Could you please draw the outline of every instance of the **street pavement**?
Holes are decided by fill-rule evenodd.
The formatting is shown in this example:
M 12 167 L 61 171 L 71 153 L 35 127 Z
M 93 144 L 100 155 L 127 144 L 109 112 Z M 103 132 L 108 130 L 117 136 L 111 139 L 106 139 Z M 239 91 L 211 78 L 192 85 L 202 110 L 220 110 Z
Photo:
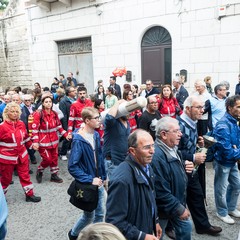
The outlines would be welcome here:
M 10 186 L 7 196 L 7 201 L 9 209 L 9 214 L 7 226 L 8 232 L 6 240 L 67 240 L 67 234 L 82 212 L 70 204 L 67 192 L 68 187 L 71 183 L 72 179 L 67 170 L 67 161 L 63 161 L 59 160 L 59 165 L 60 169 L 59 176 L 63 178 L 64 182 L 59 184 L 50 182 L 50 173 L 49 169 L 45 169 L 43 177 L 43 182 L 40 184 L 36 183 L 35 175 L 37 166 L 31 164 L 30 168 L 35 172 L 31 176 L 31 180 L 33 181 L 35 194 L 42 197 L 42 201 L 39 203 L 29 203 L 25 201 L 25 197 L 17 176 L 13 176 L 14 184 Z M 207 210 L 211 224 L 223 227 L 223 232 L 218 236 L 199 235 L 195 233 L 194 227 L 193 226 L 192 240 L 211 240 L 215 239 L 228 240 L 237 240 L 240 228 L 240 219 L 235 219 L 236 223 L 233 225 L 228 225 L 217 219 L 215 211 L 213 191 L 213 178 L 214 174 L 211 163 L 207 163 L 206 169 L 207 177 Z M 164 239 L 169 239 L 168 237 L 164 237 Z M 38 163 L 40 161 L 38 156 Z M 240 210 L 240 203 L 238 207 Z

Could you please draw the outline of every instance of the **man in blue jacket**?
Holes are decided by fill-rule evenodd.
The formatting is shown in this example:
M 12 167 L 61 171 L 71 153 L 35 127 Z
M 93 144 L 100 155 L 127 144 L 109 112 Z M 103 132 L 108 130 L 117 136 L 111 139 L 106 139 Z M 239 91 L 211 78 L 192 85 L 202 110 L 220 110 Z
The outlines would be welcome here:
M 187 184 L 188 179 L 186 173 L 192 173 L 194 166 L 192 161 L 183 161 L 180 151 L 177 151 L 177 147 L 181 138 L 182 134 L 177 120 L 170 117 L 164 117 L 157 122 L 156 129 L 155 154 L 154 152 L 152 163 L 153 170 L 155 174 L 155 180 L 156 202 L 158 210 L 159 222 L 163 231 L 163 235 L 168 222 L 169 220 L 175 228 L 176 239 L 181 240 L 191 240 L 192 224 L 190 218 L 190 213 L 186 206 Z
M 149 165 L 151 162 L 154 151 L 154 142 L 150 134 L 144 130 L 138 129 L 131 134 L 128 139 L 129 153 L 125 161 L 118 166 L 114 172 L 110 181 L 108 193 L 106 218 L 106 222 L 110 223 L 119 228 L 119 229 L 128 240 L 158 240 L 161 235 L 161 229 L 157 220 L 157 213 L 154 192 L 153 177 L 153 173 L 152 169 Z
M 99 186 L 98 191 L 99 198 L 97 207 L 93 212 L 83 211 L 83 213 L 74 226 L 68 233 L 69 240 L 76 240 L 81 230 L 90 223 L 103 222 L 105 209 L 104 193 L 104 189 L 103 184 L 106 178 L 105 168 L 102 153 L 100 142 L 100 138 L 99 134 L 95 130 L 95 128 L 99 128 L 100 124 L 100 117 L 97 109 L 91 107 L 87 107 L 82 110 L 82 116 L 85 126 L 75 130 L 73 134 L 72 150 L 68 164 L 68 169 L 70 174 L 79 182 L 83 183 L 87 183 Z
M 219 219 L 226 223 L 230 224 L 234 224 L 236 222 L 229 215 L 234 216 L 232 217 L 240 218 L 240 211 L 236 209 L 240 190 L 240 181 L 239 172 L 238 168 L 237 163 L 240 158 L 240 129 L 238 125 L 238 122 L 240 118 L 240 95 L 235 95 L 226 99 L 226 112 L 224 116 L 219 121 L 214 129 L 213 135 L 217 141 L 215 148 L 216 151 L 214 155 L 214 166 L 215 174 L 214 183 L 215 203 L 217 211 L 217 215 Z

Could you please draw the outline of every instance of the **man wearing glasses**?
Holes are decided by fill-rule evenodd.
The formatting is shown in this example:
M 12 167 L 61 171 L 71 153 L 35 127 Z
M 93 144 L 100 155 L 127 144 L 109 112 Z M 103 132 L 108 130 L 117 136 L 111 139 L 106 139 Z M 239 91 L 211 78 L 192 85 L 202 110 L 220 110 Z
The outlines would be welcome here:
M 22 114 L 21 114 L 20 118 L 24 123 L 26 127 L 28 134 L 29 132 L 29 122 L 30 124 L 32 120 L 33 122 L 33 116 L 31 116 L 35 110 L 34 106 L 33 106 L 31 101 L 32 95 L 28 94 L 24 95 L 23 96 L 23 104 L 21 110 L 22 110 Z M 35 150 L 31 149 L 27 149 L 30 159 L 31 163 L 33 164 L 37 164 L 36 158 L 34 154 L 35 154 Z M 29 117 L 30 115 L 30 119 Z
M 197 143 L 199 147 L 204 147 L 203 137 L 198 137 L 197 128 L 197 121 L 201 118 L 204 111 L 204 102 L 200 100 L 198 96 L 190 96 L 185 100 L 184 105 L 184 110 L 183 114 L 179 117 L 179 123 L 182 135 L 179 145 L 179 149 L 181 152 L 184 160 L 192 161 L 194 164 L 198 166 L 204 163 L 206 158 L 206 153 L 196 152 L 197 148 Z M 208 216 L 205 208 L 203 191 L 200 182 L 198 172 L 197 170 L 194 175 L 192 174 L 188 174 L 187 200 L 187 204 L 191 214 L 193 221 L 195 225 L 196 232 L 199 234 L 203 234 L 216 235 L 222 231 L 221 227 L 212 226 L 209 222 Z
M 155 177 L 156 202 L 158 210 L 159 222 L 164 234 L 168 222 L 169 220 L 175 229 L 177 239 L 187 240 L 191 240 L 192 224 L 190 218 L 190 213 L 186 207 L 187 183 L 188 179 L 186 173 L 192 173 L 194 167 L 192 162 L 187 160 L 183 162 L 181 152 L 176 150 L 182 135 L 178 122 L 176 119 L 169 117 L 164 117 L 157 122 L 156 129 L 155 152 L 153 156 L 152 165 Z
M 145 96 L 146 98 L 151 95 L 155 95 L 160 93 L 158 89 L 154 87 L 153 88 L 153 84 L 152 80 L 148 79 L 147 81 L 146 79 L 146 88 L 145 90 L 146 94 Z
M 161 234 L 161 229 L 158 221 L 154 194 L 153 175 L 153 171 L 149 164 L 151 163 L 154 151 L 154 142 L 150 134 L 144 130 L 138 129 L 129 136 L 128 141 L 129 153 L 125 161 L 121 163 L 113 174 L 110 183 L 108 193 L 107 203 L 106 222 L 110 223 L 119 228 L 119 229 L 128 240 L 156 240 L 160 238 Z
M 155 129 L 157 122 L 157 120 L 159 120 L 161 116 L 158 110 L 158 104 L 157 100 L 155 96 L 149 96 L 147 99 L 147 105 L 146 109 L 143 113 L 141 117 L 139 119 L 139 128 L 143 129 L 150 133 L 154 140 L 155 140 Z

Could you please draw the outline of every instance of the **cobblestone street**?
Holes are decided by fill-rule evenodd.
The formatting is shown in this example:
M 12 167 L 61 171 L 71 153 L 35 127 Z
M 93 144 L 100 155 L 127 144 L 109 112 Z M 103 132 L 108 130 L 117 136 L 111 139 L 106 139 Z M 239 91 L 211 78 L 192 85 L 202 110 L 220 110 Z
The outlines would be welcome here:
M 67 193 L 67 189 L 72 179 L 67 170 L 67 162 L 59 161 L 60 171 L 60 175 L 64 180 L 63 184 L 59 184 L 50 182 L 50 174 L 49 169 L 45 170 L 42 184 L 36 184 L 35 175 L 37 165 L 31 165 L 31 169 L 35 172 L 31 177 L 35 187 L 35 193 L 43 198 L 40 203 L 29 203 L 25 202 L 25 197 L 19 182 L 18 177 L 14 177 L 14 184 L 10 186 L 7 196 L 9 210 L 8 225 L 8 232 L 6 240 L 66 240 L 68 231 L 73 225 L 80 215 L 80 211 L 68 202 L 69 198 Z M 223 230 L 222 234 L 216 237 L 205 235 L 197 235 L 193 229 L 192 240 L 199 240 L 218 239 L 225 240 L 237 240 L 240 227 L 240 220 L 235 219 L 236 223 L 233 225 L 228 225 L 219 221 L 215 215 L 215 211 L 213 195 L 213 176 L 212 163 L 207 163 L 207 199 L 208 204 L 207 209 L 211 224 L 221 226 Z M 169 239 L 166 236 L 165 239 Z

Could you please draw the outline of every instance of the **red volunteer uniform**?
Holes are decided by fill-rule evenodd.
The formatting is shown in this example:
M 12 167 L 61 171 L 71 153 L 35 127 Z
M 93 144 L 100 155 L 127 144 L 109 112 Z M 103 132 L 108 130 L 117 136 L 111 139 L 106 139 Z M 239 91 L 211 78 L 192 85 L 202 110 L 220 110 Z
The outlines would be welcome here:
M 29 170 L 28 151 L 27 153 L 26 145 L 29 149 L 31 147 L 32 143 L 29 136 L 28 136 L 26 128 L 24 124 L 21 120 L 14 122 L 6 120 L 0 124 L 0 169 L 1 181 L 5 194 L 7 191 L 8 187 L 12 180 L 13 171 L 14 171 L 15 166 L 18 173 L 20 181 L 26 195 L 31 197 L 33 194 L 33 185 L 30 179 Z
M 76 128 L 80 128 L 80 127 L 83 122 L 83 120 L 81 116 L 81 111 L 82 113 L 83 108 L 88 107 L 93 107 L 93 102 L 89 99 L 85 99 L 85 101 L 81 101 L 80 99 L 77 99 L 76 102 L 73 103 L 70 108 L 70 113 L 68 123 L 68 132 L 70 133 Z
M 67 136 L 67 132 L 63 129 L 60 121 L 56 112 L 53 111 L 53 110 L 48 113 L 45 110 L 37 111 L 33 114 L 34 120 L 32 126 L 32 137 L 33 143 L 39 143 L 39 152 L 42 158 L 42 161 L 38 167 L 38 171 L 42 172 L 45 168 L 50 167 L 51 174 L 57 173 L 59 169 L 58 164 L 58 147 L 59 139 L 58 132 L 65 137 Z

